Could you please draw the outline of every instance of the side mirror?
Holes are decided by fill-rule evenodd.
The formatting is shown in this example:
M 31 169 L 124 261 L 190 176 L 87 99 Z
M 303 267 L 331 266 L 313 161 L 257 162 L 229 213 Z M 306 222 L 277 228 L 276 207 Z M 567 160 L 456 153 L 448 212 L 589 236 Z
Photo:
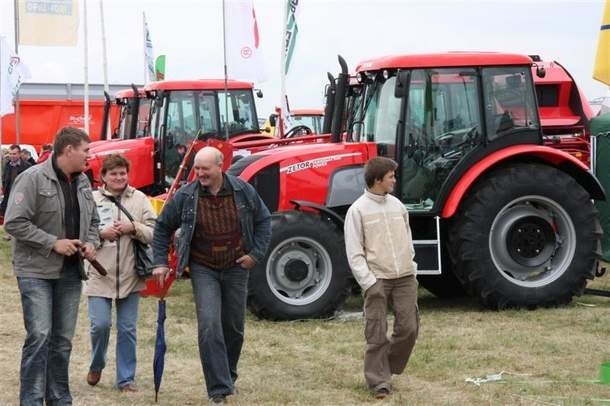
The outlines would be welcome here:
M 258 98 L 263 98 L 263 93 L 261 89 L 254 89 L 255 93 Z
M 408 91 L 409 77 L 409 71 L 399 71 L 397 74 L 397 78 L 395 87 L 394 92 L 394 96 L 397 98 L 401 98 L 407 95 Z
M 272 127 L 275 127 L 276 125 L 276 116 L 275 114 L 271 114 L 269 117 L 269 122 Z
M 540 78 L 544 78 L 546 75 L 546 71 L 544 67 L 542 66 L 536 65 L 536 75 Z

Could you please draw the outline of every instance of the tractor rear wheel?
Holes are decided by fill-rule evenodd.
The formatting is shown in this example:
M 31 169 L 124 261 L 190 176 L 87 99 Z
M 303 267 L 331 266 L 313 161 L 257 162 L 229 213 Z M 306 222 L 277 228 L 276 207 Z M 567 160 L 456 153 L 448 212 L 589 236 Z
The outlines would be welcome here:
M 345 253 L 343 234 L 337 225 L 316 215 L 294 211 L 272 214 L 272 237 L 265 259 L 251 271 L 249 284 L 248 301 L 250 309 L 257 317 L 275 320 L 288 320 L 310 318 L 320 318 L 329 316 L 342 305 L 350 291 L 352 283 Z
M 581 295 L 588 279 L 593 279 L 599 250 L 601 229 L 596 211 L 587 192 L 572 177 L 557 169 L 546 165 L 518 163 L 506 166 L 493 171 L 478 182 L 463 202 L 449 234 L 455 273 L 470 293 L 478 296 L 483 304 L 492 308 L 552 306 L 569 303 L 574 295 Z

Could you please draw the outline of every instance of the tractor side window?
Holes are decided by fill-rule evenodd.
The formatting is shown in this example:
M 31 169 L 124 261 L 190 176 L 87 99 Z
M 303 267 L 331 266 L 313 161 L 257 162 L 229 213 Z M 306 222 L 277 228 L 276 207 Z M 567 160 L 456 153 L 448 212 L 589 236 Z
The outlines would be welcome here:
M 258 132 L 258 124 L 256 116 L 253 96 L 251 91 L 247 90 L 230 90 L 226 93 L 223 91 L 218 92 L 219 110 L 221 125 L 224 131 L 225 126 L 228 126 L 229 137 L 242 133 L 253 132 Z M 228 120 L 226 117 L 228 113 Z
M 203 136 L 208 135 L 216 135 L 218 132 L 216 104 L 214 94 L 210 92 L 202 92 L 199 96 L 198 108 L 199 110 L 199 131 Z
M 136 138 L 150 136 L 148 126 L 150 118 L 151 104 L 151 100 L 146 98 L 140 98 L 139 103 L 139 107 L 137 124 L 136 133 Z
M 530 67 L 503 67 L 501 68 L 487 68 L 483 70 L 483 77 L 485 101 L 485 112 L 489 139 L 493 140 L 513 132 L 513 130 L 539 129 L 534 92 L 532 85 Z
M 174 91 L 170 95 L 167 111 L 166 131 L 163 161 L 165 166 L 165 179 L 167 184 L 171 184 L 175 178 L 185 153 L 187 145 L 195 138 L 196 132 L 196 126 L 195 117 L 197 117 L 195 109 L 195 92 L 191 91 Z

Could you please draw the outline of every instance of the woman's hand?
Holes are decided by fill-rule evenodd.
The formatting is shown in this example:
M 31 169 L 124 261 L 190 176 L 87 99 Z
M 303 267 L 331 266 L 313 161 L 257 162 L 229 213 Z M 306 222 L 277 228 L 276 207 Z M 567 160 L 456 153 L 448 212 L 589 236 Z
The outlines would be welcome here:
M 118 221 L 118 220 L 114 222 L 114 227 L 115 227 L 119 230 L 120 234 L 120 235 L 135 234 L 135 225 L 130 221 L 126 220 L 122 220 Z
M 105 240 L 110 241 L 114 241 L 118 238 L 120 237 L 121 233 L 119 228 L 114 225 L 109 225 L 100 231 L 100 237 Z

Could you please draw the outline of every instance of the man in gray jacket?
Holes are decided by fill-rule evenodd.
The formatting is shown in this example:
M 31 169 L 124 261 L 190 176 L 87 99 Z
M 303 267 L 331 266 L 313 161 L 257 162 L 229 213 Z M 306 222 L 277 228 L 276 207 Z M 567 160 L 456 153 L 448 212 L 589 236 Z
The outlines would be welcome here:
M 99 219 L 88 178 L 82 172 L 86 169 L 90 139 L 83 130 L 65 126 L 56 136 L 53 156 L 42 164 L 30 168 L 17 177 L 11 191 L 5 218 L 5 229 L 13 238 L 13 260 L 14 270 L 21 296 L 26 336 L 22 352 L 20 376 L 20 405 L 72 405 L 68 375 L 72 341 L 76 323 L 84 273 L 82 258 L 93 260 L 99 242 L 98 231 Z

